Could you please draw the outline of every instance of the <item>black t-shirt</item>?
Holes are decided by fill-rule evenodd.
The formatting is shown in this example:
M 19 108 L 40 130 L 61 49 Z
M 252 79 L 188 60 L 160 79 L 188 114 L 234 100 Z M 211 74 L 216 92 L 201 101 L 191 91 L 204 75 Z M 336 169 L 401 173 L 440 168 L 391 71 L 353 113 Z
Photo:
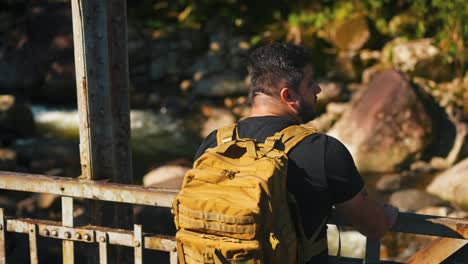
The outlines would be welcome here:
M 322 222 L 324 218 L 329 216 L 333 204 L 344 202 L 354 197 L 363 187 L 363 181 L 356 168 L 351 155 L 344 145 L 334 138 L 318 132 L 307 137 L 294 147 L 288 154 L 289 160 L 287 185 L 288 191 L 295 196 L 301 215 L 303 226 L 306 236 L 310 237 Z M 241 120 L 238 124 L 239 138 L 253 138 L 260 142 L 264 142 L 266 138 L 290 125 L 297 124 L 294 120 L 286 117 L 272 116 L 264 116 L 260 117 L 252 117 Z M 216 147 L 216 129 L 203 141 L 196 154 L 195 159 L 199 158 L 207 148 Z M 328 252 L 326 251 L 308 262 L 310 263 L 327 263 Z M 326 237 L 326 224 L 322 229 L 318 239 Z

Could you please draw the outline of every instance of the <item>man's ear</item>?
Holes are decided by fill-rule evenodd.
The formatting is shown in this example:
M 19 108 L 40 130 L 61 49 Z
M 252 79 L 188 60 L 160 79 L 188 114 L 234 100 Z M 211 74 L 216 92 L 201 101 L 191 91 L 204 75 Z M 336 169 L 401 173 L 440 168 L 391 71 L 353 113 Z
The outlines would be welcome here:
M 289 88 L 285 87 L 283 87 L 280 92 L 279 96 L 281 101 L 285 104 L 293 107 L 299 102 L 299 98 L 296 92 L 293 90 Z

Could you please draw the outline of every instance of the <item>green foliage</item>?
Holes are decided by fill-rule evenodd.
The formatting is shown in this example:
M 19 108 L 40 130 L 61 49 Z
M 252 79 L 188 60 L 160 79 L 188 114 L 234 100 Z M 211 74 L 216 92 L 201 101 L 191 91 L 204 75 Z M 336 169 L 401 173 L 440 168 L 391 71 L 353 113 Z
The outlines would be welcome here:
M 380 0 L 319 0 L 313 1 L 305 0 L 291 1 L 283 0 L 273 1 L 259 0 L 255 1 L 239 0 L 142 0 L 138 1 L 128 1 L 129 16 L 145 21 L 142 26 L 152 29 L 163 29 L 169 26 L 204 29 L 208 24 L 229 27 L 238 32 L 249 37 L 254 45 L 267 41 L 275 40 L 284 40 L 292 30 L 309 36 L 324 37 L 336 22 L 343 21 L 357 14 L 365 16 L 370 26 L 379 34 L 377 37 L 387 40 L 396 37 L 401 37 L 410 39 L 425 38 L 433 38 L 447 57 L 455 62 L 460 73 L 466 72 L 468 60 L 466 50 L 468 35 L 468 5 L 465 0 L 422 0 L 402 1 Z M 381 41 L 379 46 L 373 48 L 381 48 L 386 42 Z

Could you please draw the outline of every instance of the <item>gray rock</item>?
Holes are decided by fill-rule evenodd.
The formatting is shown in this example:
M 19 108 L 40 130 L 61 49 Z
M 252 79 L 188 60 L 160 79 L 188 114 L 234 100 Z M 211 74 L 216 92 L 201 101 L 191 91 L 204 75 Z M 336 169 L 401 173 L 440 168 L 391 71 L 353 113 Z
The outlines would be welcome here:
M 204 111 L 208 117 L 207 121 L 203 124 L 200 136 L 204 138 L 207 136 L 214 130 L 227 125 L 232 124 L 236 122 L 236 119 L 232 113 L 232 112 L 225 109 L 219 108 L 214 108 L 208 107 L 208 109 Z
M 248 94 L 248 86 L 245 80 L 240 77 L 237 73 L 233 72 L 226 72 L 219 75 L 215 75 L 207 77 L 195 84 L 193 91 L 195 95 L 216 97 L 220 97 L 239 94 Z
M 399 190 L 402 186 L 403 176 L 400 174 L 386 174 L 388 175 L 384 175 L 377 181 L 376 185 L 376 189 L 380 191 L 395 191 Z
M 0 148 L 0 170 L 7 171 L 15 171 L 17 167 L 17 157 L 16 152 L 10 149 L 2 148 Z
M 143 178 L 143 186 L 149 186 L 161 188 L 176 189 L 180 189 L 186 172 L 191 168 L 187 167 L 178 165 L 166 165 L 154 169 L 147 173 Z
M 318 83 L 322 91 L 318 94 L 318 98 L 317 105 L 318 110 L 322 110 L 328 103 L 333 102 L 339 101 L 342 99 L 343 93 L 343 85 L 339 83 L 328 81 L 323 81 Z
M 412 89 L 408 81 L 400 74 L 389 69 L 377 75 L 371 82 L 365 90 L 360 91 L 360 96 L 353 99 L 350 106 L 340 119 L 331 129 L 328 133 L 343 142 L 351 152 L 359 170 L 365 172 L 390 172 L 397 171 L 399 167 L 410 161 L 430 143 L 430 136 L 432 129 L 432 123 L 430 117 L 426 114 L 422 103 Z
M 423 208 L 433 206 L 443 205 L 445 203 L 436 196 L 427 193 L 421 190 L 413 189 L 408 189 L 393 193 L 390 198 L 389 201 L 391 205 L 398 207 L 400 211 L 416 211 Z
M 428 192 L 437 196 L 458 206 L 463 209 L 468 211 L 468 158 L 466 158 L 458 163 L 453 167 L 447 170 L 436 177 L 427 188 Z
M 415 76 L 427 77 L 433 80 L 449 80 L 452 76 L 452 67 L 444 59 L 440 52 L 439 48 L 433 45 L 432 46 L 433 39 L 420 39 L 409 41 L 399 38 L 398 38 L 386 44 L 382 51 L 382 56 L 381 60 L 385 63 L 390 63 L 397 69 Z

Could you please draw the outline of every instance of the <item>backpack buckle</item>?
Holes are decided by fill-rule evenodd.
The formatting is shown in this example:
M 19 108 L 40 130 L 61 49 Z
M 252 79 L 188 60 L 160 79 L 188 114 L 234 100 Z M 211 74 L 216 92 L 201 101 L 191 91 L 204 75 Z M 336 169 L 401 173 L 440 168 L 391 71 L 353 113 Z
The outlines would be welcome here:
M 271 245 L 273 250 L 275 250 L 277 246 L 280 242 L 275 236 L 274 233 L 270 233 L 269 241 Z

